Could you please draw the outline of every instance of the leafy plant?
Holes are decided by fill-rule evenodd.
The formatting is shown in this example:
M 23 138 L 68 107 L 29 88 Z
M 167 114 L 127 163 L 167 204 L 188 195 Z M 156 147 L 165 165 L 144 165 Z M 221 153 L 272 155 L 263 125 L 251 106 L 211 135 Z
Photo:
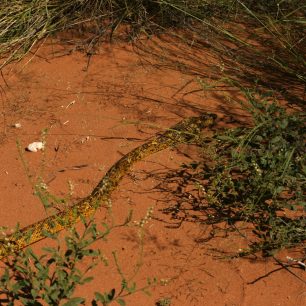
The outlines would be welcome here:
M 233 221 L 240 220 L 253 223 L 255 232 L 262 240 L 251 245 L 253 250 L 261 249 L 268 252 L 283 247 L 290 247 L 296 245 L 305 240 L 306 236 L 304 229 L 306 224 L 303 216 L 291 218 L 285 215 L 288 210 L 301 211 L 305 210 L 306 206 L 304 191 L 306 186 L 305 149 L 305 123 L 301 114 L 288 114 L 285 109 L 272 102 L 262 100 L 258 102 L 252 93 L 247 92 L 247 97 L 251 105 L 250 111 L 254 120 L 254 127 L 246 129 L 235 129 L 215 138 L 223 143 L 217 150 L 217 158 L 215 166 L 208 170 L 204 176 L 209 180 L 207 191 L 209 202 L 216 207 L 227 210 Z
M 75 229 L 71 230 L 69 235 L 65 237 L 65 248 L 59 246 L 59 242 L 56 235 L 49 235 L 49 237 L 58 241 L 58 246 L 45 248 L 43 255 L 37 256 L 30 247 L 15 256 L 9 257 L 6 266 L 5 271 L 1 278 L 0 286 L 2 295 L 6 295 L 6 302 L 10 305 L 15 305 L 15 301 L 20 301 L 24 305 L 41 305 L 42 300 L 49 305 L 60 305 L 60 302 L 66 301 L 65 305 L 78 305 L 84 302 L 84 298 L 72 297 L 77 286 L 92 281 L 93 277 L 87 277 L 86 274 L 100 261 L 104 259 L 100 250 L 95 250 L 91 248 L 91 244 L 96 240 L 106 238 L 111 230 L 105 226 L 104 232 L 98 230 L 94 223 L 85 223 L 86 227 L 82 235 L 79 235 Z M 91 262 L 84 271 L 80 270 L 79 263 L 87 258 L 91 259 Z M 107 260 L 103 262 L 107 265 Z
M 0 302 L 10 305 L 15 305 L 18 300 L 23 305 L 57 305 L 70 306 L 83 304 L 87 301 L 82 297 L 78 297 L 74 295 L 75 291 L 78 287 L 94 280 L 94 276 L 87 276 L 101 261 L 105 266 L 109 266 L 109 260 L 103 255 L 102 251 L 93 248 L 93 244 L 99 240 L 106 240 L 111 231 L 118 227 L 126 226 L 129 221 L 129 218 L 122 224 L 109 227 L 105 222 L 100 230 L 92 220 L 88 222 L 82 220 L 85 228 L 81 235 L 74 227 L 70 230 L 68 235 L 65 236 L 65 246 L 60 242 L 57 235 L 46 235 L 57 242 L 57 246 L 45 248 L 41 251 L 42 255 L 36 255 L 30 247 L 23 251 L 7 258 L 4 271 L 0 278 Z M 91 305 L 108 305 L 115 301 L 120 305 L 126 305 L 124 298 L 129 295 L 140 292 L 150 295 L 149 289 L 153 286 L 157 286 L 157 280 L 148 278 L 145 286 L 138 288 L 136 283 L 133 280 L 142 265 L 140 263 L 142 255 L 140 254 L 139 261 L 136 267 L 135 274 L 129 277 L 125 276 L 121 268 L 115 251 L 113 253 L 114 261 L 118 272 L 121 277 L 121 285 L 118 291 L 114 288 L 103 293 L 95 292 L 94 297 L 91 301 Z
M 29 247 L 4 259 L 4 271 L 0 278 L 0 304 L 15 305 L 17 301 L 24 305 L 55 305 L 72 306 L 86 303 L 85 297 L 75 297 L 75 290 L 80 286 L 93 281 L 94 277 L 88 275 L 99 263 L 109 266 L 109 261 L 100 249 L 95 249 L 94 244 L 100 240 L 106 241 L 109 234 L 119 227 L 131 226 L 132 210 L 122 224 L 115 224 L 110 201 L 107 209 L 110 219 L 109 224 L 103 222 L 99 227 L 94 221 L 94 216 L 89 220 L 82 218 L 83 228 L 82 232 L 76 230 L 74 226 L 68 229 L 63 242 L 59 239 L 58 234 L 53 234 L 45 231 L 44 235 L 55 242 L 56 246 L 44 248 L 37 254 Z M 122 271 L 117 254 L 113 251 L 114 263 L 121 278 L 121 283 L 118 289 L 113 288 L 109 291 L 102 292 L 95 292 L 91 304 L 96 305 L 101 304 L 105 306 L 117 301 L 118 305 L 125 305 L 124 297 L 139 292 L 150 295 L 149 289 L 158 284 L 156 279 L 147 278 L 147 284 L 139 288 L 134 280 L 142 265 L 143 252 L 144 227 L 152 217 L 152 208 L 150 207 L 144 217 L 139 221 L 134 221 L 133 225 L 137 231 L 140 239 L 138 257 L 133 274 L 128 276 Z M 30 168 L 24 157 L 21 144 L 17 142 L 21 160 L 29 180 L 32 185 L 35 194 L 39 199 L 46 210 L 54 208 L 54 204 L 64 204 L 64 209 L 68 209 L 67 200 L 59 198 L 51 194 L 41 177 L 45 162 L 45 154 L 43 158 L 39 176 L 31 174 Z M 21 234 L 19 226 L 17 226 L 14 235 L 16 240 Z M 0 241 L 9 239 L 3 231 Z
M 170 181 L 175 177 L 180 182 L 176 190 L 178 201 L 175 205 L 164 210 L 175 217 L 185 212 L 185 219 L 193 219 L 198 222 L 214 224 L 226 221 L 234 230 L 238 230 L 236 223 L 252 224 L 253 234 L 248 237 L 250 248 L 240 251 L 238 255 L 242 256 L 262 250 L 266 256 L 281 248 L 297 246 L 306 240 L 304 211 L 306 207 L 305 197 L 306 181 L 305 154 L 306 148 L 304 115 L 296 112 L 289 113 L 282 107 L 269 99 L 259 100 L 258 95 L 250 91 L 244 91 L 249 102 L 245 104 L 253 118 L 254 127 L 244 128 L 235 128 L 218 133 L 210 144 L 203 143 L 204 161 L 200 162 L 196 161 L 188 165 L 184 165 L 179 174 L 174 174 Z M 189 204 L 193 206 L 192 211 L 202 212 L 204 217 L 194 216 L 191 212 L 187 213 Z M 186 187 L 194 184 L 194 190 L 186 192 Z M 198 189 L 198 197 L 194 196 Z

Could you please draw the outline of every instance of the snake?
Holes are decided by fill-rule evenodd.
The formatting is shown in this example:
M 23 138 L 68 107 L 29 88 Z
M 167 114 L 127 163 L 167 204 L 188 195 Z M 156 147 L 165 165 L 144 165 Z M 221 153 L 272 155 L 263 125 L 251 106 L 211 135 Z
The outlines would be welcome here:
M 98 208 L 104 204 L 109 202 L 112 193 L 117 187 L 122 179 L 130 170 L 135 163 L 142 160 L 150 155 L 163 150 L 169 147 L 173 147 L 181 143 L 198 143 L 203 128 L 212 126 L 217 116 L 212 113 L 204 113 L 197 117 L 188 117 L 165 131 L 157 134 L 143 144 L 137 147 L 125 155 L 115 163 L 106 173 L 89 195 L 78 202 L 61 211 L 47 217 L 37 222 L 18 230 L 12 234 L 0 239 L 0 259 L 10 256 L 39 241 L 48 237 L 47 233 L 51 234 L 55 234 L 72 226 L 83 219 L 92 216 Z

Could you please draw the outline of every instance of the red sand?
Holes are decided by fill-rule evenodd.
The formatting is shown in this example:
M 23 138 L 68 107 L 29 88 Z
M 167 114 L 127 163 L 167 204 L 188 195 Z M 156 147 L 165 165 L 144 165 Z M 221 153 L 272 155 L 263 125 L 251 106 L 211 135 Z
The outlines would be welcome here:
M 239 117 L 242 113 L 219 96 L 196 91 L 200 87 L 192 78 L 175 71 L 158 69 L 144 63 L 129 44 L 103 45 L 90 61 L 81 53 L 59 56 L 63 50 L 62 45 L 44 45 L 35 56 L 26 58 L 22 63 L 5 67 L 1 81 L 1 113 L 0 216 L 2 226 L 14 227 L 17 221 L 24 226 L 44 218 L 46 214 L 43 206 L 33 194 L 33 190 L 22 165 L 16 144 L 17 138 L 24 148 L 31 142 L 41 140 L 41 131 L 47 129 L 47 147 L 44 153 L 23 152 L 24 159 L 28 161 L 30 173 L 35 177 L 42 176 L 51 193 L 61 197 L 69 194 L 68 181 L 73 185 L 73 200 L 88 195 L 110 166 L 122 156 L 160 130 L 171 126 L 185 117 L 204 111 L 218 112 L 220 126 L 229 118 L 219 109 L 229 109 Z M 212 252 L 214 248 L 238 250 L 242 242 L 238 235 L 216 238 L 207 242 L 202 242 L 211 228 L 192 223 L 184 223 L 177 229 L 166 227 L 167 223 L 157 219 L 170 220 L 159 211 L 162 207 L 159 194 L 149 189 L 155 186 L 154 176 L 143 181 L 143 169 L 147 173 L 151 171 L 178 167 L 182 161 L 189 161 L 185 155 L 197 155 L 196 147 L 180 146 L 179 151 L 170 149 L 154 155 L 136 165 L 131 174 L 125 178 L 112 196 L 113 210 L 116 222 L 121 222 L 132 208 L 134 212 L 134 219 L 139 220 L 144 216 L 149 206 L 154 208 L 154 218 L 145 227 L 144 253 L 143 264 L 135 280 L 140 287 L 148 277 L 165 280 L 165 285 L 151 289 L 151 298 L 140 292 L 125 299 L 128 305 L 154 305 L 159 300 L 170 299 L 173 306 L 190 305 L 261 305 L 304 305 L 306 293 L 304 284 L 285 269 L 266 275 L 279 267 L 273 259 L 259 259 L 255 261 L 244 259 L 225 260 L 217 259 Z M 76 295 L 87 297 L 89 306 L 94 291 L 103 292 L 119 286 L 120 279 L 113 263 L 111 252 L 116 250 L 124 272 L 130 275 L 137 260 L 138 240 L 136 227 L 124 228 L 114 231 L 106 242 L 97 243 L 109 259 L 110 267 L 99 266 L 93 271 L 94 281 L 78 289 Z M 102 209 L 96 216 L 97 223 L 103 220 L 105 213 Z M 34 250 L 49 244 L 47 239 L 35 245 Z M 294 272 L 302 278 L 306 273 L 295 268 Z M 22 124 L 19 129 L 12 126 L 17 123 Z M 284 259 L 285 254 L 278 257 Z

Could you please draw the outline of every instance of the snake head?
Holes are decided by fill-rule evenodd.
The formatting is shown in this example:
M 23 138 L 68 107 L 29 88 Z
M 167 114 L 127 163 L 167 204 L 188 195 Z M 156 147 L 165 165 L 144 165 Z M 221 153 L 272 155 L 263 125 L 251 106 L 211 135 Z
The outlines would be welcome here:
M 214 121 L 217 117 L 217 115 L 212 113 L 204 113 L 198 117 L 190 117 L 182 121 L 173 128 L 166 136 L 172 139 L 172 143 L 191 143 L 189 142 L 197 143 L 199 139 L 201 132 L 203 128 L 212 126 L 214 123 Z M 178 133 L 173 133 L 174 130 Z
M 217 117 L 217 115 L 213 113 L 204 113 L 197 117 L 191 117 L 186 120 L 185 125 L 186 129 L 191 131 L 194 130 L 195 134 L 199 133 L 203 128 L 212 126 L 214 123 L 214 121 Z

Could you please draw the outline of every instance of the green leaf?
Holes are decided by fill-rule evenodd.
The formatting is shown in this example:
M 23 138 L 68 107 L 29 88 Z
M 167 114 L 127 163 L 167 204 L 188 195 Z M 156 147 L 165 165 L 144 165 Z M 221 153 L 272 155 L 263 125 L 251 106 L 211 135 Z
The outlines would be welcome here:
M 116 302 L 121 306 L 125 306 L 126 304 L 126 302 L 122 299 L 117 299 Z
M 132 287 L 126 287 L 126 290 L 130 293 L 134 293 L 136 289 L 136 284 L 134 281 L 132 285 L 130 286 Z
M 71 299 L 62 306 L 77 306 L 85 302 L 85 299 L 80 297 L 76 297 Z
M 93 293 L 95 294 L 96 301 L 97 300 L 101 302 L 102 303 L 108 302 L 107 301 L 104 296 L 105 295 L 103 295 L 100 293 L 98 292 Z
M 31 294 L 34 299 L 36 299 L 36 298 L 38 295 L 38 291 L 34 289 L 31 289 Z
M 115 295 L 115 289 L 113 288 L 108 294 L 107 296 L 110 302 L 111 301 L 112 301 Z
M 81 284 L 84 284 L 90 282 L 95 278 L 93 277 L 88 277 L 84 279 L 81 281 Z
M 122 279 L 121 286 L 123 289 L 127 289 L 127 283 L 126 279 Z
M 217 138 L 218 140 L 227 141 L 231 141 L 234 139 L 230 136 L 224 135 L 218 135 Z
M 42 283 L 46 280 L 42 279 L 34 278 L 32 280 L 32 287 L 34 287 L 36 289 L 40 289 L 41 287 L 41 283 Z
M 280 125 L 281 128 L 284 129 L 288 126 L 288 121 L 285 117 L 285 119 L 281 120 Z
M 272 144 L 275 144 L 281 141 L 282 140 L 284 139 L 280 136 L 275 136 L 271 141 Z

